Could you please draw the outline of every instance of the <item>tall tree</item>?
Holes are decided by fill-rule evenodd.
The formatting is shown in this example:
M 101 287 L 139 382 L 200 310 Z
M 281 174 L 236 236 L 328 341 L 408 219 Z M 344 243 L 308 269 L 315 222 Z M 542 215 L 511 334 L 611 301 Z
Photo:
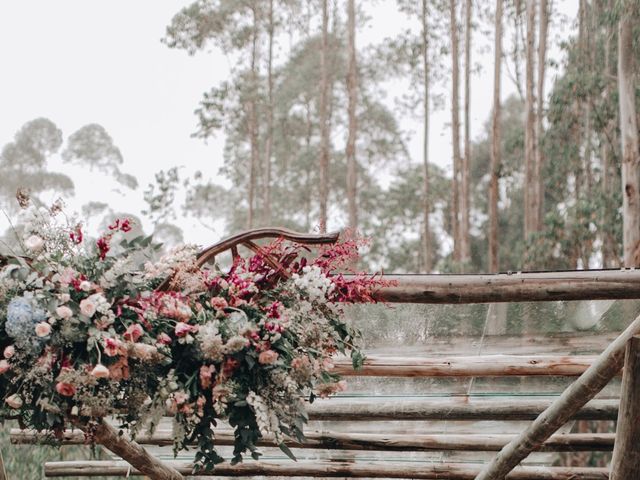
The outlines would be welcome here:
M 525 128 L 525 175 L 524 198 L 524 237 L 527 242 L 531 235 L 539 230 L 539 221 L 538 190 L 537 186 L 539 181 L 536 177 L 536 121 L 534 75 L 534 68 L 536 13 L 536 0 L 526 0 L 526 56 L 525 109 L 526 113 Z
M 430 212 L 431 205 L 429 183 L 430 179 L 429 166 L 429 156 L 430 94 L 429 25 L 428 21 L 429 15 L 427 0 L 422 0 L 421 19 L 423 78 L 423 189 L 423 202 L 422 206 L 423 216 L 422 249 L 423 263 L 423 270 L 427 273 L 431 271 L 432 252 L 431 245 Z
M 499 268 L 498 220 L 498 211 L 499 181 L 501 158 L 501 131 L 500 127 L 501 119 L 501 76 L 502 54 L 502 38 L 503 0 L 496 0 L 495 19 L 494 76 L 493 107 L 492 112 L 491 141 L 490 174 L 489 201 L 489 237 L 488 241 L 489 247 L 488 255 L 490 272 L 497 272 Z
M 328 0 L 322 0 L 322 29 L 320 77 L 320 97 L 319 108 L 321 140 L 319 159 L 319 180 L 320 228 L 321 232 L 326 232 L 327 227 L 328 207 L 329 185 L 329 150 L 330 146 L 329 137 L 329 67 L 329 38 L 328 26 L 329 22 L 328 13 Z
M 460 212 L 461 217 L 460 232 L 460 253 L 461 261 L 465 264 L 469 262 L 471 254 L 470 249 L 470 199 L 469 184 L 471 157 L 470 130 L 470 89 L 471 67 L 471 44 L 472 24 L 471 20 L 472 10 L 472 0 L 466 0 L 465 11 L 465 66 L 464 93 L 465 97 L 464 104 L 464 156 L 462 157 L 461 172 L 461 189 Z
M 637 25 L 640 18 L 637 1 L 633 0 L 624 0 L 618 24 L 618 78 L 621 144 L 622 150 L 622 166 L 621 170 L 622 180 L 623 206 L 623 248 L 624 266 L 629 267 L 640 266 L 640 156 L 636 107 L 636 62 L 634 57 L 633 40 L 633 30 Z
M 268 35 L 267 74 L 267 93 L 268 99 L 267 112 L 267 136 L 265 149 L 264 168 L 264 181 L 263 185 L 264 193 L 264 224 L 271 224 L 271 177 L 274 128 L 273 124 L 274 120 L 274 107 L 273 92 L 274 88 L 273 67 L 273 54 L 275 27 L 274 22 L 274 0 L 269 0 L 267 29 Z
M 459 40 L 457 18 L 457 0 L 450 0 L 450 28 L 452 71 L 451 79 L 452 83 L 451 112 L 451 118 L 453 162 L 452 203 L 452 225 L 454 245 L 454 251 L 453 253 L 454 261 L 458 262 L 462 259 L 461 255 L 460 226 L 460 207 L 459 203 L 460 197 L 460 191 L 459 187 L 460 179 L 461 162 L 459 130 L 460 125 L 459 118 Z
M 251 150 L 249 180 L 247 226 L 250 230 L 254 225 L 255 207 L 255 196 L 259 163 L 258 120 L 257 90 L 258 88 L 258 39 L 259 35 L 257 6 L 253 2 L 251 5 L 252 21 L 251 46 L 250 77 L 251 81 L 250 92 L 248 100 L 248 114 L 250 145 Z
M 347 4 L 348 46 L 348 54 L 349 58 L 348 63 L 347 85 L 348 101 L 348 137 L 346 147 L 347 173 L 346 177 L 349 226 L 352 230 L 356 230 L 358 226 L 357 179 L 356 145 L 357 127 L 357 117 L 356 113 L 357 101 L 357 79 L 356 34 L 356 13 L 355 0 L 348 0 Z
M 538 211 L 536 221 L 538 229 L 542 228 L 542 223 L 544 208 L 544 183 L 542 179 L 542 172 L 544 161 L 544 150 L 540 144 L 543 134 L 543 130 L 545 87 L 547 44 L 549 16 L 548 5 L 548 0 L 539 0 L 539 23 L 538 46 L 538 56 L 537 65 L 538 69 L 537 82 L 537 103 L 536 126 L 535 140 L 537 143 L 535 163 L 534 167 L 535 171 L 534 176 L 537 180 L 537 194 L 536 192 Z

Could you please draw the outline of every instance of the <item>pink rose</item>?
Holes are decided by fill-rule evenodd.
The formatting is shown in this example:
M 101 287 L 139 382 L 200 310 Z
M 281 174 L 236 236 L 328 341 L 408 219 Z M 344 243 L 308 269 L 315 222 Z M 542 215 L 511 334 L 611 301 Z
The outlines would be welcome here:
M 3 374 L 10 369 L 10 365 L 8 361 L 6 360 L 0 360 L 0 374 Z
M 228 303 L 225 298 L 219 297 L 212 297 L 210 301 L 212 307 L 218 310 L 220 310 L 228 307 Z
M 63 305 L 56 308 L 56 314 L 63 319 L 67 319 L 72 317 L 73 315 L 73 311 L 68 307 Z
M 175 330 L 175 335 L 178 337 L 184 337 L 190 333 L 192 332 L 196 332 L 199 328 L 196 326 L 190 325 L 186 323 L 182 322 L 178 322 L 176 325 Z
M 172 340 L 170 336 L 165 333 L 162 333 L 158 335 L 157 338 L 158 343 L 162 344 L 163 345 L 170 345 L 172 342 Z
M 96 310 L 96 305 L 94 301 L 90 298 L 89 298 L 82 300 L 80 303 L 80 310 L 82 314 L 88 317 L 92 317 L 95 314 Z
M 104 341 L 104 350 L 105 354 L 111 357 L 115 356 L 121 353 L 121 348 L 122 344 L 119 340 L 111 338 L 105 338 Z
M 91 371 L 91 375 L 97 378 L 107 378 L 111 375 L 110 374 L 109 370 L 105 366 L 101 364 L 97 364 Z
M 258 359 L 259 363 L 262 364 L 267 365 L 272 364 L 276 362 L 278 358 L 278 353 L 272 350 L 266 350 L 262 352 L 261 352 Z
M 61 395 L 63 396 L 72 397 L 76 392 L 76 387 L 72 384 L 64 382 L 58 382 L 55 387 L 57 392 Z
M 14 394 L 10 396 L 4 401 L 13 409 L 18 409 L 22 407 L 23 403 L 23 401 L 21 397 L 17 394 Z
M 35 332 L 38 337 L 44 337 L 48 336 L 51 332 L 51 326 L 49 323 L 45 322 L 41 322 L 35 325 Z
M 127 329 L 123 336 L 124 336 L 125 339 L 133 342 L 137 342 L 138 339 L 142 336 L 144 332 L 142 328 L 139 324 L 131 324 Z
M 3 354 L 4 358 L 9 359 L 13 357 L 15 353 L 15 347 L 12 345 L 8 345 L 4 350 Z

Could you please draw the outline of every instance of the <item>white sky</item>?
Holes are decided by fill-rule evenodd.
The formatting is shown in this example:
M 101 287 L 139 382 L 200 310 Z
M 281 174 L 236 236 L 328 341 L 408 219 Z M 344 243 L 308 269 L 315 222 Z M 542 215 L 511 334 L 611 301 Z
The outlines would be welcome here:
M 55 160 L 50 169 L 69 172 L 76 185 L 76 198 L 67 202 L 75 209 L 90 200 L 106 201 L 117 211 L 139 212 L 143 206 L 142 192 L 158 170 L 184 164 L 186 172 L 200 170 L 214 177 L 222 163 L 223 137 L 212 139 L 207 143 L 189 137 L 195 129 L 196 119 L 193 113 L 204 91 L 226 78 L 228 72 L 227 59 L 220 52 L 212 51 L 189 56 L 183 51 L 170 49 L 160 41 L 172 16 L 192 0 L 22 0 L 0 2 L 0 147 L 11 141 L 15 132 L 27 121 L 44 116 L 56 123 L 66 138 L 86 123 L 99 123 L 105 127 L 124 156 L 123 170 L 136 176 L 141 184 L 138 190 L 124 196 L 114 191 L 112 182 L 101 180 L 96 174 L 73 169 Z M 406 27 L 407 18 L 396 11 L 395 2 L 387 0 L 367 5 L 373 20 L 357 34 L 360 45 L 378 42 Z M 484 67 L 472 80 L 472 132 L 477 135 L 490 112 L 491 103 L 493 56 L 489 50 L 475 58 Z M 449 114 L 447 109 L 435 113 L 432 120 L 430 156 L 433 162 L 446 168 L 450 162 Z M 204 244 L 216 241 L 215 234 L 199 225 L 180 221 L 179 225 L 185 229 L 185 240 Z M 578 4 L 576 0 L 555 0 L 555 8 L 573 18 Z M 419 162 L 422 138 L 416 133 L 409 144 L 413 160 Z M 505 75 L 503 82 L 504 97 L 515 90 Z M 407 119 L 402 126 L 419 132 L 419 124 Z M 562 28 L 567 28 L 567 22 L 559 22 Z

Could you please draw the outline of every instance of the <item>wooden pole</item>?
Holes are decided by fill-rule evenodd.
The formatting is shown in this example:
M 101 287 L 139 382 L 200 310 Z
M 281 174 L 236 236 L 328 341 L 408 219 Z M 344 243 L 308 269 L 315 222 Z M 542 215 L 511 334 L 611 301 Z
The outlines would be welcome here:
M 419 451 L 498 451 L 516 436 L 515 435 L 499 434 L 421 434 L 417 435 L 325 432 L 305 432 L 305 442 L 287 440 L 286 444 L 291 448 L 340 450 Z M 541 446 L 540 451 L 566 452 L 581 451 L 613 451 L 615 434 L 558 434 L 553 436 Z M 174 442 L 174 437 L 171 431 L 157 431 L 152 435 L 137 435 L 136 442 L 141 445 L 172 446 Z M 37 444 L 47 437 L 31 430 L 11 429 L 10 438 L 12 444 L 25 445 Z M 84 434 L 81 430 L 65 431 L 62 445 L 83 445 L 87 443 Z M 234 432 L 229 429 L 215 431 L 216 446 L 234 445 Z M 258 442 L 257 447 L 273 447 L 279 443 L 271 436 L 266 436 Z
M 121 435 L 110 425 L 103 419 L 92 432 L 96 442 L 100 444 L 125 460 L 136 469 L 143 474 L 147 475 L 154 480 L 184 480 L 183 475 L 165 462 L 160 461 L 151 455 L 141 446 L 135 442 Z
M 472 480 L 478 471 L 477 467 L 467 464 L 445 463 L 425 463 L 353 462 L 336 461 L 298 462 L 288 461 L 284 463 L 249 461 L 232 466 L 228 462 L 217 465 L 214 471 L 188 477 L 194 480 L 214 476 L 279 476 L 312 477 L 398 478 L 462 480 Z M 129 465 L 120 461 L 77 461 L 75 462 L 46 462 L 44 468 L 46 477 L 75 476 L 124 476 L 128 474 Z M 607 480 L 609 476 L 606 468 L 531 467 L 519 467 L 509 475 L 508 480 Z M 170 461 L 166 463 L 186 475 L 191 475 L 192 463 L 183 461 Z M 132 471 L 131 475 L 139 475 L 137 471 Z
M 506 355 L 494 355 L 426 358 L 422 357 L 392 357 L 368 355 L 362 368 L 354 370 L 350 359 L 344 358 L 339 358 L 334 361 L 335 367 L 335 372 L 343 376 L 417 377 L 455 377 L 516 376 L 580 376 L 598 356 L 546 356 L 536 355 L 528 356 Z
M 615 446 L 611 466 L 611 480 L 626 480 L 639 477 L 640 471 L 640 337 L 634 337 L 628 342 L 625 358 L 625 365 L 622 383 L 621 396 L 615 441 Z
M 640 269 L 624 269 L 622 270 L 599 270 L 554 272 L 510 273 L 475 275 L 386 275 L 385 279 L 398 282 L 398 284 L 380 289 L 375 296 L 379 301 L 394 303 L 416 303 L 449 304 L 537 301 L 620 299 L 640 299 Z
M 571 385 L 523 432 L 514 440 L 504 447 L 474 480 L 502 480 L 506 478 L 507 474 L 554 433 L 574 414 L 607 385 L 622 367 L 627 342 L 640 331 L 640 315 L 631 324 L 617 339 L 613 341 L 585 373 L 581 376 Z

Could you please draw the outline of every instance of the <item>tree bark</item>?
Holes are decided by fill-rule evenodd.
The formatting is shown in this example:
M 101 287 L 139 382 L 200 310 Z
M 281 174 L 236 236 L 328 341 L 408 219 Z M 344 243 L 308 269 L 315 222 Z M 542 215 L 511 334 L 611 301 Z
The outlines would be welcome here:
M 460 235 L 460 249 L 461 263 L 468 264 L 471 258 L 470 235 L 470 189 L 469 182 L 471 159 L 470 128 L 470 89 L 471 67 L 471 49 L 472 27 L 471 19 L 472 7 L 472 0 L 466 0 L 465 9 L 465 66 L 464 93 L 465 97 L 464 102 L 464 156 L 462 157 L 461 172 L 461 189 L 460 212 L 461 216 Z
M 319 165 L 319 177 L 320 231 L 326 233 L 327 227 L 329 184 L 329 113 L 328 109 L 329 95 L 329 73 L 328 56 L 329 52 L 328 39 L 328 26 L 329 22 L 328 13 L 328 0 L 322 0 L 322 32 L 321 55 L 321 68 L 320 91 L 319 110 L 321 137 Z
M 536 147 L 535 172 L 534 176 L 537 181 L 536 199 L 538 208 L 536 216 L 536 222 L 537 230 L 541 230 L 544 216 L 544 182 L 542 179 L 542 170 L 545 162 L 544 153 L 541 143 L 543 129 L 545 88 L 547 44 L 549 16 L 548 5 L 548 0 L 539 0 L 539 17 L 538 54 L 537 97 L 537 104 L 536 127 L 535 135 Z
M 624 266 L 629 267 L 639 266 L 640 228 L 640 210 L 639 145 L 635 98 L 635 81 L 636 71 L 633 46 L 633 30 L 638 20 L 638 6 L 633 2 L 627 2 L 618 23 L 618 80 L 622 161 L 623 233 Z
M 499 271 L 498 219 L 499 178 L 501 161 L 501 77 L 502 51 L 502 34 L 503 0 L 496 0 L 495 23 L 494 92 L 492 116 L 492 135 L 490 167 L 489 204 L 489 271 L 494 273 Z
M 268 21 L 268 55 L 267 68 L 268 106 L 267 129 L 267 136 L 265 150 L 264 185 L 264 224 L 268 226 L 271 222 L 271 176 L 273 140 L 274 107 L 273 98 L 273 89 L 274 85 L 273 72 L 273 55 L 274 27 L 273 0 L 269 0 Z
M 635 478 L 640 470 L 640 337 L 634 337 L 628 342 L 624 364 L 624 370 L 621 391 L 621 396 L 613 455 L 611 463 L 611 473 L 610 480 L 624 480 Z
M 257 179 L 257 173 L 259 158 L 257 104 L 257 53 L 258 31 L 258 21 L 256 7 L 252 7 L 253 22 L 252 31 L 251 70 L 251 79 L 249 107 L 249 116 L 248 120 L 249 124 L 250 148 L 250 165 L 249 180 L 247 228 L 253 228 L 255 219 L 255 195 Z
M 457 0 L 450 0 L 450 25 L 451 47 L 452 73 L 452 94 L 451 105 L 452 125 L 451 123 L 452 133 L 453 167 L 452 190 L 452 225 L 454 245 L 453 257 L 456 262 L 461 262 L 460 216 L 459 193 L 461 162 L 459 131 L 459 48 L 457 17 Z
M 429 39 L 428 10 L 427 0 L 422 0 L 422 9 L 421 13 L 422 27 L 422 50 L 423 72 L 423 182 L 423 223 L 422 242 L 423 270 L 427 273 L 431 271 L 431 262 L 432 258 L 431 247 L 430 218 L 429 179 L 429 143 L 430 109 L 429 99 L 430 91 Z
M 525 174 L 524 197 L 524 236 L 525 242 L 529 241 L 531 235 L 537 231 L 537 220 L 539 208 L 536 201 L 538 193 L 537 189 L 538 181 L 535 168 L 536 156 L 536 123 L 534 81 L 535 24 L 536 20 L 536 0 L 526 0 L 526 54 L 525 109 L 526 114 L 525 127 Z
M 348 0 L 347 4 L 348 14 L 348 47 L 349 59 L 347 79 L 348 105 L 348 137 L 346 147 L 347 173 L 346 179 L 347 187 L 347 195 L 349 226 L 354 232 L 357 230 L 358 224 L 357 185 L 356 137 L 357 135 L 357 118 L 356 114 L 357 98 L 357 62 L 355 41 L 356 29 L 356 23 L 355 19 L 356 13 L 355 0 Z

